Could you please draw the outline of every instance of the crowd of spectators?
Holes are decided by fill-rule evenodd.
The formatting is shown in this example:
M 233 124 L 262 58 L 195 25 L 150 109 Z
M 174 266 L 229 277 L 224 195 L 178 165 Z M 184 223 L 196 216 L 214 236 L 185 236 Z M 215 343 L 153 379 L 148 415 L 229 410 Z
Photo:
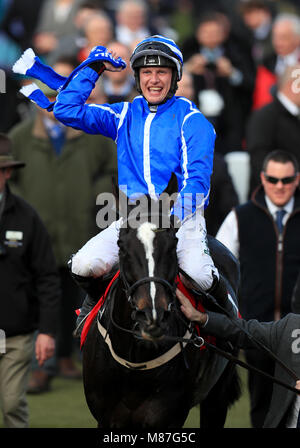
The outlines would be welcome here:
M 271 102 L 276 94 L 276 88 L 279 77 L 283 75 L 286 67 L 298 65 L 300 57 L 300 29 L 299 6 L 296 1 L 256 0 L 216 0 L 206 1 L 180 0 L 176 1 L 162 0 L 137 1 L 133 0 L 114 1 L 94 0 L 31 0 L 25 3 L 17 0 L 2 2 L 0 39 L 1 45 L 0 67 L 6 74 L 6 95 L 0 96 L 0 131 L 6 132 L 30 113 L 27 101 L 16 92 L 23 81 L 11 73 L 11 65 L 27 47 L 31 46 L 39 57 L 52 66 L 61 57 L 71 56 L 79 65 L 86 58 L 93 47 L 97 45 L 109 46 L 113 44 L 124 56 L 127 61 L 136 43 L 149 35 L 158 33 L 174 39 L 181 47 L 185 60 L 185 70 L 191 74 L 195 91 L 193 100 L 207 118 L 213 123 L 217 132 L 216 151 L 223 154 L 233 151 L 248 150 L 247 127 L 252 112 Z M 132 73 L 129 68 L 122 76 L 111 78 L 107 75 L 103 81 L 109 102 L 134 95 Z
M 114 51 L 127 62 L 127 69 L 120 72 L 105 72 L 98 83 L 91 101 L 110 103 L 132 100 L 136 94 L 133 73 L 128 62 L 136 43 L 153 34 L 160 34 L 173 39 L 179 44 L 184 56 L 184 74 L 177 93 L 191 99 L 214 126 L 217 133 L 210 205 L 206 211 L 208 233 L 215 235 L 227 214 L 240 202 L 228 170 L 224 156 L 234 150 L 249 154 L 251 173 L 249 196 L 260 183 L 259 174 L 263 159 L 271 151 L 277 149 L 291 151 L 300 164 L 300 107 L 299 90 L 293 90 L 293 73 L 300 74 L 300 8 L 298 0 L 109 0 L 7 0 L 0 3 L 0 70 L 6 76 L 0 76 L 0 131 L 12 137 L 13 153 L 28 164 L 27 174 L 12 179 L 12 187 L 35 207 L 45 223 L 53 244 L 65 299 L 62 303 L 60 336 L 57 356 L 67 360 L 72 358 L 71 342 L 66 342 L 74 329 L 66 314 L 78 304 L 81 291 L 75 291 L 70 287 L 66 265 L 67 257 L 77 250 L 94 232 L 96 194 L 108 189 L 106 178 L 116 172 L 116 161 L 106 139 L 99 136 L 87 136 L 78 131 L 70 132 L 59 126 L 53 116 L 46 117 L 28 102 L 19 92 L 21 86 L 32 81 L 12 73 L 12 65 L 29 46 L 46 63 L 57 68 L 68 65 L 73 68 L 85 60 L 94 46 L 102 45 Z M 61 240 L 59 235 L 63 227 L 70 228 L 70 192 L 80 199 L 79 193 L 74 193 L 79 177 L 88 199 L 81 198 L 86 208 L 79 206 L 77 219 L 80 238 L 67 230 Z M 38 392 L 49 388 L 50 374 L 46 374 L 42 383 L 35 383 L 32 390 Z M 67 377 L 74 378 L 78 373 L 71 362 L 64 371 Z M 51 212 L 44 206 L 51 203 L 50 190 L 53 199 L 63 198 L 58 205 L 52 200 Z M 61 229 L 56 229 L 55 220 L 60 220 Z M 69 143 L 77 147 L 72 150 L 68 149 Z M 54 95 L 46 89 L 44 93 L 49 96 Z M 69 322 L 66 329 L 63 323 Z

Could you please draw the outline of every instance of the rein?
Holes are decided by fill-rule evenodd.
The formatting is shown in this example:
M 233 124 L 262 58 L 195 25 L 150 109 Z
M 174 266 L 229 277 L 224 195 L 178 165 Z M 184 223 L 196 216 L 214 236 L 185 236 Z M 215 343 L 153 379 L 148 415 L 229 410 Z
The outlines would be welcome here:
M 296 388 L 257 368 L 249 364 L 242 361 L 238 358 L 223 350 L 205 341 L 205 346 L 211 350 L 214 351 L 227 359 L 244 368 L 250 371 L 256 372 L 277 384 L 299 395 L 300 395 L 300 390 Z M 295 381 L 295 382 L 299 379 L 296 373 L 291 369 L 266 346 L 252 335 L 249 332 L 239 325 L 238 321 L 232 318 L 228 311 L 216 302 L 214 298 L 206 293 L 203 293 L 211 299 L 215 304 L 232 322 L 235 325 L 246 334 L 249 339 L 254 343 L 271 358 L 281 366 Z
M 267 378 L 273 382 L 284 387 L 285 388 L 295 393 L 300 395 L 300 390 L 292 386 L 261 370 L 242 361 L 238 358 L 223 350 L 205 341 L 204 343 L 206 347 L 220 355 L 240 366 L 250 371 L 253 371 Z M 291 371 L 293 378 L 297 380 L 298 378 L 297 377 L 293 371 Z

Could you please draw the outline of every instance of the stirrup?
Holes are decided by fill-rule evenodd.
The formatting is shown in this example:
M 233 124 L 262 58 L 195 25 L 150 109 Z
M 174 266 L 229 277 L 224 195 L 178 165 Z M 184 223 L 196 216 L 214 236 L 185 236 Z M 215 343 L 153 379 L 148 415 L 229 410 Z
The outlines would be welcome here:
M 81 332 L 84 324 L 87 318 L 91 312 L 90 310 L 83 318 L 79 323 L 75 329 L 72 334 L 74 338 L 80 338 L 81 336 Z

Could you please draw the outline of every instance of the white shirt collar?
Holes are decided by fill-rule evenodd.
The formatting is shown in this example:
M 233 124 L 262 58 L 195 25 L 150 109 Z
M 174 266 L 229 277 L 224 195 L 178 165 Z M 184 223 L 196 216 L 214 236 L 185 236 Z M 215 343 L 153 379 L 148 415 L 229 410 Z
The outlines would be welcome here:
M 292 65 L 297 64 L 297 63 L 299 59 L 299 48 L 296 48 L 292 53 L 285 55 L 287 56 L 282 56 L 280 57 L 284 62 L 287 66 L 291 66 Z
M 274 218 L 276 217 L 276 211 L 283 209 L 287 212 L 285 216 L 283 218 L 283 224 L 287 220 L 290 214 L 292 213 L 294 205 L 294 195 L 289 201 L 289 202 L 282 207 L 279 207 L 274 204 L 268 197 L 269 196 L 265 195 L 265 200 L 269 211 Z
M 135 31 L 130 30 L 129 28 L 123 25 L 119 25 L 118 27 L 117 25 L 115 32 L 116 32 L 117 40 L 121 42 L 126 45 L 132 45 L 132 43 L 137 41 L 139 42 L 148 37 L 149 37 L 149 32 L 145 27 L 141 27 L 141 28 Z
M 278 76 L 282 75 L 285 69 L 286 68 L 290 66 L 296 65 L 299 61 L 300 54 L 299 49 L 300 48 L 296 48 L 293 52 L 285 56 L 277 56 L 277 59 L 275 68 L 275 72 Z
M 298 106 L 294 103 L 285 95 L 281 92 L 279 92 L 278 91 L 277 96 L 278 99 L 281 103 L 292 115 L 297 116 L 298 116 L 299 112 L 299 110 Z

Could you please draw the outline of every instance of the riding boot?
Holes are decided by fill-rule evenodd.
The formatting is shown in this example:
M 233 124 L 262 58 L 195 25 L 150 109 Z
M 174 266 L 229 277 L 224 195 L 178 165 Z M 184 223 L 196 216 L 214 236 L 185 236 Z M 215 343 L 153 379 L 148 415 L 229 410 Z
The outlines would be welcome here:
M 83 303 L 81 307 L 79 316 L 77 317 L 76 324 L 76 328 L 73 333 L 75 337 L 80 337 L 83 326 L 86 318 L 98 301 L 101 295 L 101 285 L 102 277 L 95 278 L 91 277 L 83 277 L 72 273 L 72 276 L 75 281 L 87 294 Z
M 214 279 L 213 284 L 209 290 L 207 292 L 214 297 L 219 305 L 224 309 L 225 309 L 229 316 L 236 316 L 236 313 L 233 305 L 228 296 L 228 288 L 224 279 L 220 274 L 220 276 L 218 280 L 215 276 Z
M 94 298 L 87 294 L 80 310 L 80 313 L 77 318 L 76 323 L 76 328 L 73 333 L 75 337 L 79 337 L 81 336 L 81 332 L 86 318 L 91 311 L 93 309 L 97 302 Z

